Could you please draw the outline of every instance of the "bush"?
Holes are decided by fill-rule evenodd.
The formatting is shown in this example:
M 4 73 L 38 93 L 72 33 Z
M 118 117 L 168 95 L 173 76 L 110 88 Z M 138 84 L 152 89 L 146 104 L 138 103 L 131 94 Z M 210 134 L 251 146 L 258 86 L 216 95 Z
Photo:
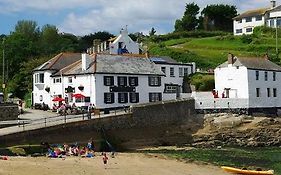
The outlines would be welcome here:
M 247 35 L 243 34 L 240 39 L 241 39 L 242 43 L 249 44 L 253 41 L 253 39 L 252 35 Z
M 196 90 L 201 91 L 210 91 L 214 89 L 215 88 L 215 84 L 214 77 L 213 75 L 197 73 L 196 74 L 192 76 L 191 80 L 191 84 L 194 85 Z
M 25 105 L 26 108 L 30 108 L 32 106 L 31 101 L 31 92 L 27 92 L 29 93 L 26 93 L 24 97 Z
M 175 32 L 164 35 L 159 35 L 152 38 L 150 39 L 154 42 L 158 42 L 165 41 L 173 39 L 188 38 L 194 38 L 209 37 L 220 36 L 224 36 L 228 34 L 228 33 L 220 31 L 207 31 L 200 30 L 196 31 L 191 31 Z

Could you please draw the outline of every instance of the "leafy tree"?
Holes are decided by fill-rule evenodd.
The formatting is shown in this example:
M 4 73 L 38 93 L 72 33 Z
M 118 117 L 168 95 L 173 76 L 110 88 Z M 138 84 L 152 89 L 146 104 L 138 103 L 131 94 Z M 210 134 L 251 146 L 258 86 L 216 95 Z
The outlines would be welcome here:
M 231 5 L 218 4 L 216 5 L 209 5 L 203 9 L 201 13 L 204 18 L 204 29 L 207 30 L 217 30 L 228 31 L 232 31 L 233 27 L 233 22 L 232 18 L 236 16 L 237 16 L 237 11 L 236 7 Z
M 49 55 L 51 53 L 56 53 L 60 51 L 59 43 L 60 41 L 60 36 L 58 32 L 58 30 L 56 26 L 47 24 L 48 25 L 44 25 L 41 30 L 41 47 L 42 51 L 41 53 L 45 55 Z
M 14 32 L 18 34 L 22 34 L 23 36 L 28 38 L 33 41 L 38 39 L 39 37 L 40 31 L 38 26 L 36 22 L 35 21 L 25 20 L 21 20 L 19 21 L 18 21 L 15 27 L 15 31 Z
M 150 33 L 149 31 L 149 36 L 154 36 L 156 32 L 155 28 L 153 27 L 152 26 Z
M 93 41 L 97 39 L 99 39 L 101 41 L 106 41 L 111 38 L 115 36 L 114 35 L 108 32 L 104 31 L 98 31 L 100 32 L 95 32 L 93 35 L 92 33 L 88 35 L 83 36 L 79 41 L 79 51 L 84 51 L 88 48 L 92 46 L 93 46 Z
M 199 14 L 199 10 L 200 10 L 199 6 L 193 2 L 193 3 L 186 4 L 185 9 L 184 15 L 183 15 L 182 19 L 180 19 L 176 20 L 175 25 L 175 30 L 176 32 L 180 31 L 191 30 L 195 30 L 198 25 L 198 21 L 197 16 Z
M 16 97 L 23 98 L 24 98 L 25 94 L 32 90 L 32 73 L 33 69 L 37 67 L 45 62 L 51 58 L 47 57 L 36 57 L 34 58 L 30 58 L 28 59 L 29 61 L 21 63 L 20 69 L 17 72 L 17 74 L 15 74 L 9 83 L 9 85 L 8 87 L 10 92 L 14 92 L 13 93 Z

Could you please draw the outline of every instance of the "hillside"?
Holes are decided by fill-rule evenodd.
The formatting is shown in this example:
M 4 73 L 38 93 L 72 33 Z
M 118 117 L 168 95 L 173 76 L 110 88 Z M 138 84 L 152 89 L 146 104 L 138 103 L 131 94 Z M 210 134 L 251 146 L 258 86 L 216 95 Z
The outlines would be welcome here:
M 276 58 L 276 52 L 275 29 L 271 29 L 264 27 L 258 27 L 255 31 L 253 35 L 247 36 L 234 36 L 231 34 L 220 34 L 216 36 L 206 37 L 194 36 L 196 37 L 189 36 L 175 39 L 171 38 L 168 40 L 150 43 L 150 52 L 155 55 L 168 55 L 177 60 L 183 62 L 196 62 L 198 68 L 207 69 L 213 68 L 227 60 L 227 54 L 232 53 L 237 56 L 264 56 L 267 52 L 270 56 L 271 60 L 278 64 L 280 63 L 280 60 Z M 281 38 L 278 38 L 279 47 L 279 51 L 281 48 Z M 277 35 L 281 36 L 281 30 L 279 30 Z

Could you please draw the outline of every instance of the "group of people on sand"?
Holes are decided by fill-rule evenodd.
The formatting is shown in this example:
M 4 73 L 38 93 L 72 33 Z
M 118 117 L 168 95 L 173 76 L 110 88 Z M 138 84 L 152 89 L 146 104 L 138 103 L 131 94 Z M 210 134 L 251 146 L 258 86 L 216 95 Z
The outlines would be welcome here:
M 70 145 L 66 144 L 60 145 L 54 145 L 53 147 L 49 146 L 48 149 L 47 157 L 56 158 L 63 158 L 67 156 L 79 156 L 84 157 L 91 158 L 95 156 L 94 148 L 94 144 L 93 141 L 89 141 L 86 146 L 84 146 L 82 147 L 77 144 Z
M 92 158 L 97 155 L 95 155 L 95 150 L 94 143 L 92 140 L 88 142 L 86 146 L 80 147 L 77 143 L 72 145 L 66 145 L 68 144 L 50 146 L 48 143 L 40 143 L 43 145 L 48 148 L 47 157 L 54 158 L 65 158 L 68 156 L 79 156 L 87 158 Z M 109 159 L 105 151 L 101 153 L 103 163 L 106 170 L 108 160 Z M 114 152 L 110 155 L 112 155 L 112 158 L 114 158 Z

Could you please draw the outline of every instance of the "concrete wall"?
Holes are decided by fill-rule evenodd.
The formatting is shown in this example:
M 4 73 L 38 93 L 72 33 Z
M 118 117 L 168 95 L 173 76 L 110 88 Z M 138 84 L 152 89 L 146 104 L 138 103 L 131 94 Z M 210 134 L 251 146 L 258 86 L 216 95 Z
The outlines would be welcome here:
M 13 120 L 19 119 L 18 118 L 18 105 L 16 104 L 0 104 L 0 121 Z
M 105 135 L 106 139 L 112 143 L 118 145 L 116 149 L 125 148 L 133 148 L 152 145 L 166 145 L 173 144 L 171 145 L 188 143 L 192 142 L 191 134 L 197 130 L 197 128 L 202 126 L 202 122 L 195 117 L 194 100 L 189 98 L 188 100 L 164 102 L 135 106 L 137 107 L 132 108 L 132 113 L 119 116 L 115 116 L 91 120 L 83 121 L 36 130 L 23 132 L 16 134 L 8 135 L 0 137 L 0 143 L 4 145 L 26 144 L 39 143 L 43 141 L 51 143 L 78 142 L 87 142 L 91 137 L 96 141 L 101 139 Z

